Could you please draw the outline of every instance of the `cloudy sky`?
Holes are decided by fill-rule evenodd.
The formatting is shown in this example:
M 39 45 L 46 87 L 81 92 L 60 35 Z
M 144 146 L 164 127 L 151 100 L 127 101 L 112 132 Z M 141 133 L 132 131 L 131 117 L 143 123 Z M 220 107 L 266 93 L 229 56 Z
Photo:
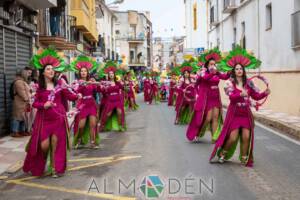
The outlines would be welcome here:
M 119 6 L 119 10 L 131 10 L 146 11 L 150 11 L 151 15 L 151 19 L 153 26 L 154 36 L 169 37 L 176 36 L 180 36 L 184 34 L 184 0 L 125 0 L 124 3 Z M 108 0 L 107 3 L 113 2 L 113 0 Z

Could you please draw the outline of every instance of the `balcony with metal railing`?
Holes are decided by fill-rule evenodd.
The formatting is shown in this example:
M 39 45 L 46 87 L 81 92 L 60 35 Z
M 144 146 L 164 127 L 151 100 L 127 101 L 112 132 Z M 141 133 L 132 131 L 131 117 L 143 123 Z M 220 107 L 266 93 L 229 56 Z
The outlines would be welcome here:
M 223 13 L 232 13 L 237 7 L 236 0 L 223 0 L 224 10 L 223 8 Z
M 3 9 L 5 8 L 1 7 L 0 8 L 0 19 L 9 20 L 10 17 L 8 12 Z
M 145 38 L 143 37 L 139 37 L 129 36 L 127 39 L 128 42 L 130 43 L 143 44 L 145 40 Z
M 76 49 L 77 36 L 76 21 L 76 17 L 72 16 L 66 15 L 63 13 L 58 13 L 52 14 L 54 13 L 49 12 L 49 9 L 46 9 L 42 14 L 44 20 L 39 29 L 40 34 L 39 39 L 40 43 L 46 46 L 53 45 L 59 50 L 72 50 Z
M 296 49 L 300 49 L 300 10 L 298 11 L 297 11 L 291 15 L 291 21 L 292 23 L 291 22 L 292 30 L 292 48 Z

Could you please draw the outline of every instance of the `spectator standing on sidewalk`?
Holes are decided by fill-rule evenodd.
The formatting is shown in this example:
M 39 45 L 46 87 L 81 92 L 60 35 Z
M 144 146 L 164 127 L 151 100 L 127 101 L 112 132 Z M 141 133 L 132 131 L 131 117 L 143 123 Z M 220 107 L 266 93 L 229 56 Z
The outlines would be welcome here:
M 27 83 L 28 73 L 26 70 L 22 70 L 16 73 L 16 77 L 13 83 L 12 88 L 13 109 L 12 113 L 11 130 L 11 136 L 14 137 L 19 137 L 28 135 L 29 134 L 25 132 L 25 113 L 29 105 L 30 95 L 30 89 L 28 84 Z
M 32 80 L 33 76 L 33 69 L 30 67 L 25 67 L 24 70 L 26 70 L 27 74 L 27 83 L 30 84 Z

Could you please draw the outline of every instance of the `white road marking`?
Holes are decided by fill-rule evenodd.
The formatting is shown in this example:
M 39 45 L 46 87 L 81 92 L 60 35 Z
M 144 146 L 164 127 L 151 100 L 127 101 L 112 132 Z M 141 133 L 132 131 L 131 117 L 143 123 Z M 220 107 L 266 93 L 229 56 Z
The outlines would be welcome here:
M 268 127 L 256 121 L 255 120 L 255 124 L 260 127 L 268 131 L 273 133 L 278 136 L 279 136 L 284 139 L 288 140 L 288 141 L 298 145 L 300 146 L 300 141 L 297 140 L 289 137 L 283 134 Z

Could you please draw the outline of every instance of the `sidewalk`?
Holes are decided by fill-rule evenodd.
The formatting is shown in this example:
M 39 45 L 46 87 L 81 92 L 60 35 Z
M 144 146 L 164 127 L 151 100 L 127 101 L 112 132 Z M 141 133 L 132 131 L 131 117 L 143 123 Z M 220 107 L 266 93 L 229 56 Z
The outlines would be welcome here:
M 25 157 L 25 147 L 30 137 L 29 136 L 25 137 L 18 138 L 14 138 L 10 136 L 7 136 L 0 139 L 0 180 L 4 178 L 3 173 L 6 173 L 5 172 L 9 174 L 13 173 L 20 169 L 21 166 L 22 168 L 23 161 Z
M 25 148 L 27 144 L 30 137 L 28 137 L 14 138 L 10 136 L 6 136 L 2 138 L 0 138 L 0 180 L 2 179 L 6 179 L 8 175 L 13 173 L 17 171 L 22 167 L 25 156 Z M 74 115 L 71 116 L 67 118 L 70 125 L 74 119 Z M 72 109 L 71 108 L 70 113 L 75 111 L 76 110 Z
M 285 134 L 298 140 L 300 140 L 300 117 L 295 116 L 291 116 L 285 113 L 277 113 L 267 109 L 261 109 L 261 110 L 253 112 L 256 121 L 257 121 L 265 125 L 269 126 L 278 130 Z

